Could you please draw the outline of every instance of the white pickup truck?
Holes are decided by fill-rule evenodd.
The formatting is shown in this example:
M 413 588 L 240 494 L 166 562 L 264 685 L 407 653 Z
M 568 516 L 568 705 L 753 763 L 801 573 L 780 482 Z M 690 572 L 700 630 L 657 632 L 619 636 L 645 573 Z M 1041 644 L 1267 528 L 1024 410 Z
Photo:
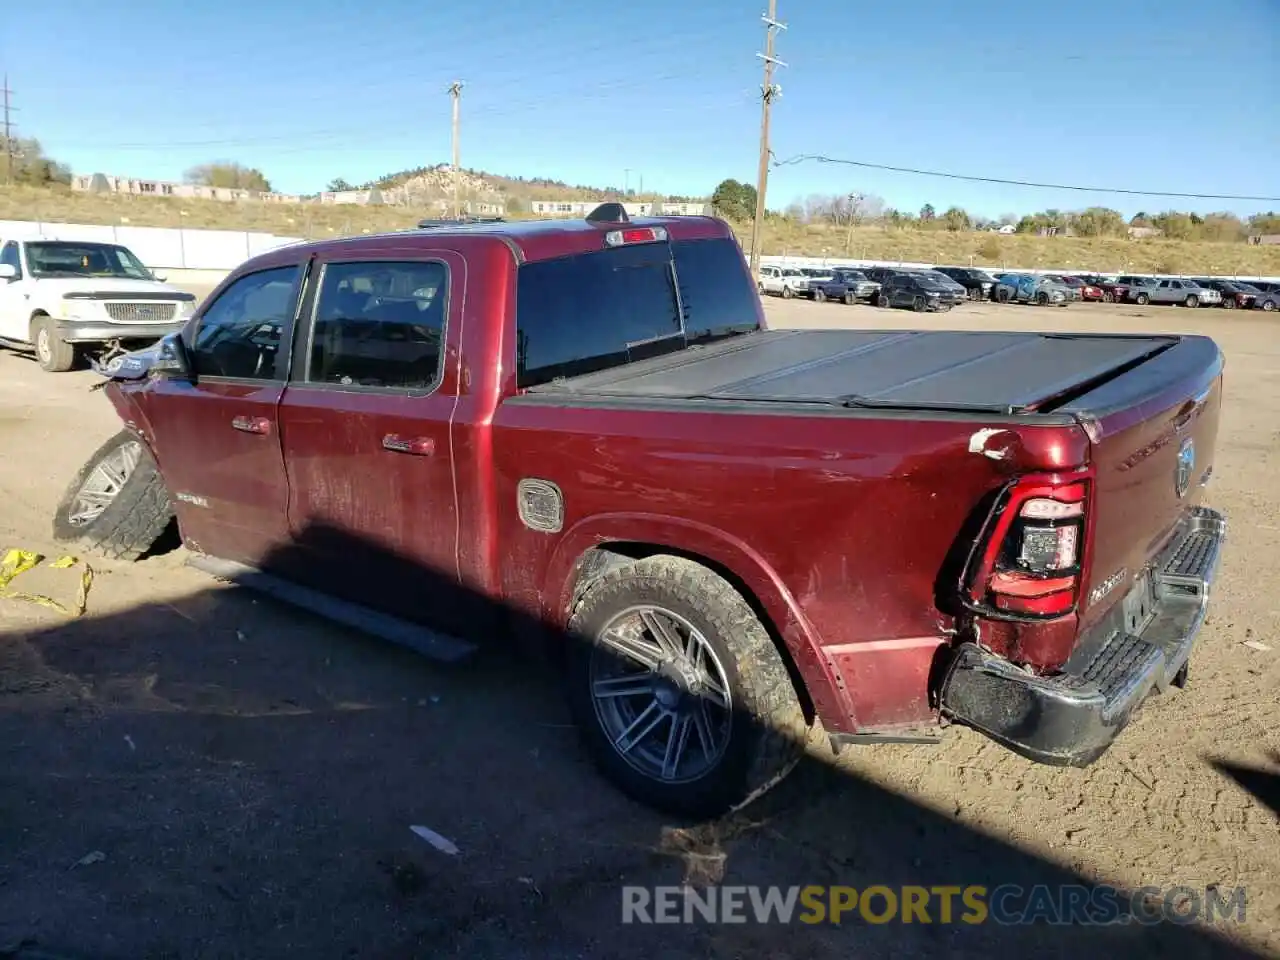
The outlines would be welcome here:
M 0 244 L 0 344 L 21 350 L 34 351 L 41 368 L 50 372 L 70 371 L 81 357 L 89 357 L 106 366 L 129 350 L 139 348 L 180 329 L 194 311 L 196 297 L 161 281 L 126 247 L 110 243 L 41 238 L 10 239 Z

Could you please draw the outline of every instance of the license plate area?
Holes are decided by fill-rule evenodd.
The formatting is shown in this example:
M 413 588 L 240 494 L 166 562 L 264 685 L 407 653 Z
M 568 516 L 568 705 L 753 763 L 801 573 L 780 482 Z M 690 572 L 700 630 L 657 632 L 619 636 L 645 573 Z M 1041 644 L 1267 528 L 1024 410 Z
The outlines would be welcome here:
M 1158 595 L 1156 581 L 1149 570 L 1144 570 L 1135 581 L 1133 586 L 1122 601 L 1122 612 L 1124 620 L 1123 630 L 1130 635 L 1140 635 L 1155 614 L 1158 601 Z

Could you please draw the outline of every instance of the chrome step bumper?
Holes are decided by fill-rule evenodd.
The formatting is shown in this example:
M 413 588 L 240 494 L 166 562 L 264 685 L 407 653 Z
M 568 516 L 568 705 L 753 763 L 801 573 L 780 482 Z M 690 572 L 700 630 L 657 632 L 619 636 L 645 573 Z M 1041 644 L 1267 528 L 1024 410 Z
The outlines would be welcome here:
M 1228 524 L 1222 514 L 1202 506 L 1189 511 L 1166 547 L 1108 618 L 1083 637 L 1060 674 L 1050 677 L 1035 676 L 972 643 L 960 644 L 939 690 L 942 716 L 976 729 L 1013 750 L 1036 761 L 1054 765 L 1087 766 L 1104 753 L 1148 695 L 1181 683 L 1197 636 L 1206 618 L 1211 586 L 1219 567 Z

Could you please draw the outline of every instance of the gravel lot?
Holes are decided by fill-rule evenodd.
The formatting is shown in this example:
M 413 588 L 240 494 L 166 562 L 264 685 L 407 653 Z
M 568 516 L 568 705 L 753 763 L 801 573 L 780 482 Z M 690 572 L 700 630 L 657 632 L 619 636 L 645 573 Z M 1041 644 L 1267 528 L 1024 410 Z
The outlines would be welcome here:
M 944 316 L 769 299 L 770 321 L 779 326 L 957 327 L 1198 332 L 1215 336 L 1227 353 L 1227 395 L 1212 498 L 1234 524 L 1220 584 L 1187 689 L 1151 702 L 1113 750 L 1085 772 L 1032 765 L 963 730 L 951 730 L 941 747 L 871 747 L 846 752 L 834 768 L 811 763 L 774 797 L 728 821 L 682 829 L 618 796 L 586 763 L 551 682 L 533 682 L 527 663 L 492 653 L 449 669 L 216 582 L 184 566 L 180 548 L 132 565 L 97 563 L 87 617 L 72 621 L 32 604 L 0 600 L 0 956 L 129 958 L 404 957 L 879 957 L 1080 956 L 1280 956 L 1280 824 L 1274 811 L 1214 764 L 1279 765 L 1280 489 L 1280 322 L 1241 312 L 1077 305 L 1065 310 L 970 304 Z M 1090 884 L 1248 887 L 1244 925 L 1099 928 L 920 925 L 622 927 L 620 886 L 723 876 L 724 884 Z M 65 483 L 91 451 L 119 427 L 89 372 L 47 376 L 31 360 L 0 351 L 0 544 L 58 553 L 48 541 L 49 518 Z M 418 823 L 455 842 L 458 855 L 442 854 L 409 831 Z M 23 587 L 68 588 L 42 570 Z

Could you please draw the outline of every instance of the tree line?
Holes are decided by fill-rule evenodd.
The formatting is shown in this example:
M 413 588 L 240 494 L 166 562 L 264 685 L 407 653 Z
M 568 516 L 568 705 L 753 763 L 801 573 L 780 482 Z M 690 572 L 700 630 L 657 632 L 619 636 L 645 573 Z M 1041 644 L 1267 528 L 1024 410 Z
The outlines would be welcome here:
M 788 204 L 781 214 L 769 211 L 770 218 L 779 216 L 798 223 L 849 226 L 875 224 L 891 229 L 939 230 L 952 232 L 984 231 L 1010 224 L 1019 234 L 1042 235 L 1069 234 L 1088 237 L 1129 237 L 1131 228 L 1150 228 L 1171 239 L 1239 242 L 1252 235 L 1280 233 L 1280 213 L 1266 212 L 1243 219 L 1229 212 L 1206 213 L 1171 211 L 1156 213 L 1140 212 L 1127 220 L 1119 211 L 1097 206 L 1075 211 L 1052 209 L 1022 215 L 1006 213 L 995 219 L 975 215 L 955 205 L 940 212 L 928 202 L 916 212 L 889 207 L 881 197 L 852 191 L 847 194 L 813 194 Z M 755 186 L 728 178 L 718 185 L 711 198 L 713 208 L 728 219 L 740 221 L 753 219 L 757 197 Z

